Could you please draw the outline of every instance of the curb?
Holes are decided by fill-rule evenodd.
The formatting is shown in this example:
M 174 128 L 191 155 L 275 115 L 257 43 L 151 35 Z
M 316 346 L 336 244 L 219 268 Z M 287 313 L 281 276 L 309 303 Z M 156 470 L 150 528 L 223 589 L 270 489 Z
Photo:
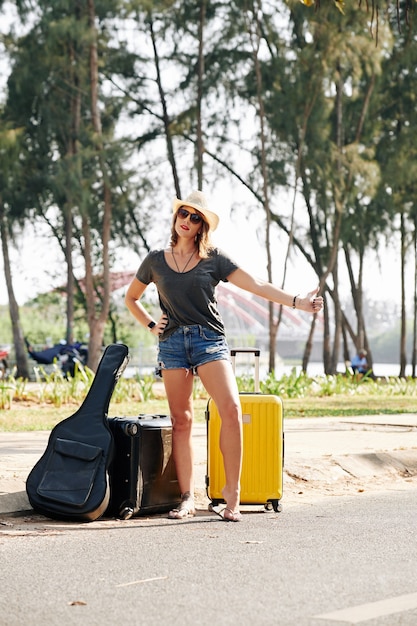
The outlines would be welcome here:
M 285 504 L 285 496 L 287 489 L 289 492 L 301 482 L 304 489 L 309 486 L 316 489 L 329 491 L 353 479 L 361 481 L 368 481 L 386 479 L 383 484 L 396 479 L 417 477 L 417 450 L 402 450 L 400 451 L 341 455 L 315 459 L 301 459 L 297 462 L 291 462 L 284 469 L 284 485 L 283 504 Z M 0 492 L 0 516 L 18 516 L 35 514 L 29 502 L 26 490 L 20 490 L 10 493 Z M 196 482 L 199 488 L 196 489 L 196 499 L 204 505 L 206 500 L 203 489 L 199 485 L 204 478 L 206 469 L 205 464 L 200 463 L 200 468 L 196 467 Z M 24 486 L 24 481 L 16 479 L 14 486 L 20 489 Z
M 294 501 L 294 496 L 302 492 L 314 492 L 318 495 L 344 493 L 355 488 L 360 491 L 373 488 L 385 489 L 388 483 L 409 482 L 417 475 L 417 414 L 401 414 L 393 416 L 360 416 L 348 418 L 296 418 L 285 421 L 285 446 L 283 503 Z M 31 469 L 44 452 L 49 435 L 46 431 L 16 433 L 12 432 L 0 433 L 0 516 L 13 516 L 33 514 L 26 492 L 26 480 Z M 195 423 L 193 429 L 193 440 L 195 460 L 196 501 L 204 507 L 208 501 L 205 490 L 206 466 L 206 423 Z
M 386 452 L 372 453 L 357 455 L 349 455 L 340 457 L 334 457 L 333 461 L 343 469 L 347 473 L 357 478 L 374 476 L 381 473 L 396 475 L 403 477 L 411 477 L 417 475 L 417 450 L 403 450 L 405 451 Z
M 383 476 L 404 478 L 417 476 L 417 450 L 410 449 L 396 452 L 379 452 L 330 456 L 325 459 L 302 459 L 298 462 L 288 462 L 284 470 L 290 479 L 306 482 L 312 482 L 333 483 L 339 480 L 352 478 L 359 479 L 370 479 Z

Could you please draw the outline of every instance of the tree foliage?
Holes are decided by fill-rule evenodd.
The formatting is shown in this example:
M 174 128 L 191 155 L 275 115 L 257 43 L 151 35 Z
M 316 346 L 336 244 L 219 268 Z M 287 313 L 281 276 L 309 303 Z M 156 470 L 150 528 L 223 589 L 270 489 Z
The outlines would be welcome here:
M 67 339 L 73 338 L 75 295 L 81 296 L 87 315 L 94 366 L 112 308 L 109 278 L 113 255 L 119 246 L 129 246 L 140 252 L 165 243 L 166 233 L 155 225 L 155 206 L 167 223 L 171 214 L 168 199 L 192 187 L 213 188 L 219 178 L 247 190 L 248 208 L 257 207 L 265 212 L 265 248 L 287 242 L 287 258 L 300 254 L 313 270 L 326 298 L 323 329 L 323 358 L 326 373 L 335 372 L 339 359 L 347 360 L 351 346 L 365 345 L 372 361 L 364 288 L 367 255 L 394 229 L 401 233 L 404 269 L 409 251 L 417 239 L 413 131 L 415 124 L 415 26 L 409 18 L 409 3 L 404 4 L 407 28 L 396 29 L 391 11 L 376 11 L 376 4 L 322 2 L 313 11 L 298 1 L 270 3 L 263 0 L 201 1 L 91 0 L 38 0 L 32 5 L 16 4 L 27 27 L 18 37 L 10 33 L 7 42 L 11 66 L 1 124 L 20 136 L 18 153 L 13 159 L 13 179 L 4 182 L 2 197 L 11 236 L 19 223 L 42 217 L 59 243 L 67 271 Z M 340 273 L 348 274 L 351 296 L 347 314 L 340 291 Z M 270 342 L 275 343 L 276 312 L 271 308 Z M 313 323 L 303 365 L 308 366 L 312 336 L 318 331 Z M 285 286 L 286 272 L 276 278 L 268 261 L 269 278 Z M 290 206 L 279 199 L 289 192 Z M 373 35 L 377 16 L 378 39 Z M 405 348 L 400 350 L 405 367 Z

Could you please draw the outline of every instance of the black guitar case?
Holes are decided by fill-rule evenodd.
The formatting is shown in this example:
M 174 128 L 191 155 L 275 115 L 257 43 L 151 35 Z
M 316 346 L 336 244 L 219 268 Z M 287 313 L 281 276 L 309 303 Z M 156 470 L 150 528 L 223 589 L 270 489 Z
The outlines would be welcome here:
M 114 388 L 129 361 L 128 348 L 122 344 L 111 344 L 105 349 L 91 386 L 81 406 L 76 413 L 62 421 L 52 429 L 45 452 L 30 472 L 26 482 L 26 490 L 30 503 L 34 510 L 48 517 L 61 520 L 80 521 L 92 521 L 98 519 L 107 509 L 110 497 L 109 476 L 109 466 L 112 460 L 114 444 L 112 434 L 108 425 L 107 412 Z

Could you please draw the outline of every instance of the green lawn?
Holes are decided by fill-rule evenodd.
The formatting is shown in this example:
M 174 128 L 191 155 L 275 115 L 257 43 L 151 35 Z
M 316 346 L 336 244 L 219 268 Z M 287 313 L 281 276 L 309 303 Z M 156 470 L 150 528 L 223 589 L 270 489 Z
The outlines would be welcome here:
M 415 396 L 399 395 L 401 396 L 366 394 L 362 392 L 359 396 L 350 394 L 319 397 L 310 396 L 303 398 L 290 398 L 283 401 L 285 418 L 300 417 L 340 416 L 382 414 L 409 413 L 417 412 L 417 400 Z M 67 404 L 58 408 L 50 403 L 39 403 L 35 401 L 14 401 L 9 409 L 0 410 L 0 431 L 50 430 L 55 424 L 74 413 L 78 409 L 78 404 Z M 165 399 L 161 398 L 144 401 L 124 400 L 118 402 L 112 401 L 109 410 L 109 416 L 132 416 L 142 413 L 168 413 L 168 407 Z M 195 400 L 195 421 L 204 423 L 207 398 L 201 397 Z

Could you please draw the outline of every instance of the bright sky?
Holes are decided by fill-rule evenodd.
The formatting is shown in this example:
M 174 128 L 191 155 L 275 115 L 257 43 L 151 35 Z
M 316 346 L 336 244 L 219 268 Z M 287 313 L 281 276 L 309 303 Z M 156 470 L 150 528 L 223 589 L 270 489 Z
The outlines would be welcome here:
M 17 239 L 18 248 L 11 246 L 9 252 L 12 264 L 13 284 L 19 305 L 38 294 L 65 283 L 65 270 L 62 253 L 44 224 L 40 223 L 34 228 L 28 228 L 24 234 Z M 266 278 L 266 258 L 263 241 L 258 239 L 257 231 L 262 238 L 263 219 L 262 210 L 255 211 L 248 217 L 247 209 L 242 207 L 240 211 L 231 215 L 231 201 L 228 192 L 220 188 L 210 196 L 210 205 L 221 217 L 220 225 L 213 235 L 213 241 L 246 270 L 259 277 Z M 141 260 L 135 251 L 117 249 L 117 263 L 111 268 L 115 271 L 127 270 L 135 272 Z M 276 252 L 277 266 L 275 281 L 280 286 L 282 279 L 282 266 L 285 243 L 283 243 Z M 0 258 L 0 304 L 6 304 L 8 300 L 3 269 L 3 259 Z M 307 289 L 307 283 L 304 279 L 306 272 L 299 272 L 300 279 L 293 288 L 297 293 Z M 166 240 L 169 236 L 171 199 L 167 199 L 167 218 L 164 226 L 166 230 Z M 312 289 L 317 281 L 312 273 L 308 283 L 308 289 Z M 160 230 L 163 222 L 159 222 L 158 230 Z
M 249 216 L 247 206 L 237 210 L 236 192 L 231 190 L 229 185 L 219 184 L 208 197 L 210 205 L 221 217 L 220 225 L 213 237 L 215 244 L 229 254 L 242 268 L 259 277 L 266 278 L 266 257 L 263 239 L 264 216 L 262 209 L 255 209 Z M 18 303 L 22 304 L 36 295 L 65 283 L 65 270 L 62 254 L 48 230 L 42 223 L 34 227 L 30 227 L 18 241 L 18 248 L 11 246 L 9 252 L 12 264 L 14 290 Z M 399 301 L 399 262 L 391 256 L 382 276 L 375 260 L 369 261 L 366 270 L 367 298 Z M 315 287 L 317 283 L 315 275 L 300 256 L 291 260 L 286 283 L 286 290 L 303 294 Z M 286 240 L 274 231 L 273 240 L 277 242 L 273 248 L 273 271 L 275 284 L 281 287 Z M 140 261 L 135 251 L 117 249 L 117 263 L 111 268 L 115 271 L 135 271 Z M 7 304 L 8 300 L 4 276 L 2 256 L 0 262 L 0 304 Z M 170 206 L 171 199 L 167 199 L 167 209 L 166 232 L 168 237 L 170 225 Z
M 209 196 L 209 203 L 212 209 L 219 213 L 221 220 L 219 228 L 214 234 L 214 243 L 228 253 L 242 268 L 259 277 L 266 278 L 266 257 L 263 239 L 264 213 L 259 207 L 254 209 L 249 216 L 247 207 L 253 204 L 249 192 L 220 180 Z M 41 224 L 28 228 L 24 234 L 17 239 L 17 247 L 10 246 L 9 252 L 12 265 L 14 290 L 18 303 L 22 304 L 36 295 L 65 283 L 65 270 L 62 254 L 46 226 Z M 366 296 L 371 299 L 394 300 L 400 303 L 400 281 L 399 254 L 394 256 L 388 249 L 385 254 L 384 270 L 381 272 L 375 259 L 370 259 L 367 265 L 365 277 L 367 288 Z M 305 293 L 316 287 L 317 279 L 302 257 L 294 255 L 289 267 L 285 288 L 292 293 Z M 287 241 L 274 230 L 273 239 L 273 274 L 275 283 L 281 287 L 283 266 Z M 118 262 L 112 269 L 116 271 L 134 271 L 137 267 L 140 259 L 136 253 L 118 248 L 117 252 Z M 0 260 L 0 304 L 7 304 L 8 300 L 3 267 L 3 256 Z M 2 89 L 7 73 L 1 71 L 4 67 L 4 58 L 0 55 L 0 86 Z M 167 198 L 166 220 L 167 238 L 170 226 L 170 208 L 171 198 Z M 3 19 L 2 29 L 8 26 Z M 412 285 L 408 291 L 412 295 Z M 245 207 L 238 207 L 243 202 Z

